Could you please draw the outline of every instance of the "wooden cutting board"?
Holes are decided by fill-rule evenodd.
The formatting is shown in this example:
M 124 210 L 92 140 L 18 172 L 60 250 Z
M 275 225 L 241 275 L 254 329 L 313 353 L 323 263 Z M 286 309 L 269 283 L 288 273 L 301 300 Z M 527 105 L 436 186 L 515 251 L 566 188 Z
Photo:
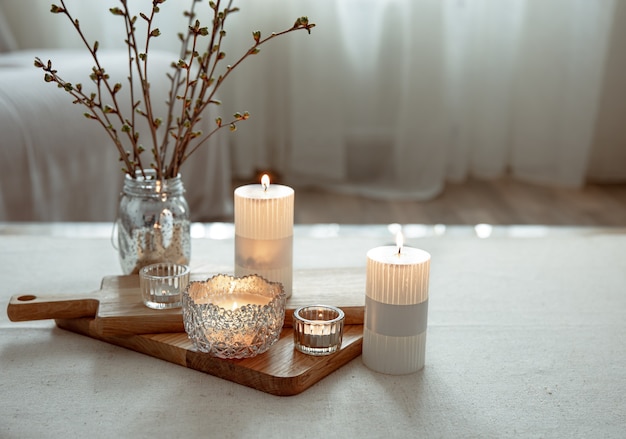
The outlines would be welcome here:
M 283 329 L 280 339 L 268 351 L 253 358 L 237 360 L 226 360 L 213 357 L 208 354 L 197 351 L 185 333 L 171 333 L 117 336 L 103 336 L 93 329 L 94 319 L 57 319 L 56 324 L 61 328 L 136 351 L 189 368 L 203 372 L 278 396 L 290 396 L 300 393 L 361 354 L 363 331 L 363 325 L 345 325 L 342 344 L 340 350 L 328 356 L 310 356 L 295 350 L 293 342 L 293 329 L 289 328 Z
M 25 321 L 45 319 L 68 319 L 91 318 L 90 331 L 101 336 L 109 336 L 135 334 L 174 333 L 184 332 L 181 309 L 153 310 L 143 305 L 141 298 L 138 275 L 108 276 L 103 279 L 100 290 L 88 294 L 70 296 L 66 295 L 50 296 L 35 294 L 26 294 L 14 295 L 9 302 L 7 313 L 11 321 Z M 285 325 L 290 327 L 294 310 L 300 306 L 322 304 L 338 306 L 345 312 L 345 325 L 362 325 L 364 317 L 364 270 L 359 268 L 344 268 L 338 269 L 295 270 L 293 278 L 293 295 L 287 301 Z M 192 273 L 192 280 L 205 280 L 213 275 Z

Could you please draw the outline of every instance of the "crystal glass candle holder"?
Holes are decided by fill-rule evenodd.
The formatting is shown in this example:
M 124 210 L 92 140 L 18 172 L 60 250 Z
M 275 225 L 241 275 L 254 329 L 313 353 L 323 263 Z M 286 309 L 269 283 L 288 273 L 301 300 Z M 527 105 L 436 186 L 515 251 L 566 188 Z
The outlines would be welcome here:
M 334 353 L 341 347 L 343 333 L 344 317 L 344 312 L 340 309 L 335 307 L 322 305 L 314 305 L 299 308 L 295 310 L 293 317 L 294 341 L 294 345 L 297 350 L 306 354 L 318 356 L 327 355 Z
M 259 276 L 255 275 L 236 277 L 221 274 L 204 281 L 191 281 L 182 295 L 182 308 L 185 332 L 198 350 L 219 358 L 236 359 L 253 357 L 266 351 L 279 339 L 284 322 L 286 298 L 282 283 L 270 282 Z
M 190 271 L 189 266 L 167 262 L 148 265 L 139 270 L 140 287 L 143 302 L 147 307 L 155 309 L 165 309 L 179 307 L 181 306 L 181 293 L 187 286 L 189 282 Z

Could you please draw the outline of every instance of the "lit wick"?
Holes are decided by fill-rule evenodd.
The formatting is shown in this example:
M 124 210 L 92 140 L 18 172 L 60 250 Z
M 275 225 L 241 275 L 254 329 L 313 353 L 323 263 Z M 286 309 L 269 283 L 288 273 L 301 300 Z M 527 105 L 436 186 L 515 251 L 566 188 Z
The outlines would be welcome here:
M 269 187 L 270 183 L 270 180 L 268 175 L 266 174 L 264 174 L 261 179 L 261 183 L 264 191 L 265 193 Z
M 401 232 L 398 232 L 396 236 L 396 243 L 398 250 L 397 255 L 400 256 L 402 250 L 403 244 L 403 236 Z

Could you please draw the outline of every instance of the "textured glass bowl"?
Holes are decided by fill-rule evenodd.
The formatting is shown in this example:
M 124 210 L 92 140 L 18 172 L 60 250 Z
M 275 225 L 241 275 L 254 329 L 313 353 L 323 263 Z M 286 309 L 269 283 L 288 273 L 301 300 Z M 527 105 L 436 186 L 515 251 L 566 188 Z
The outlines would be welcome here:
M 257 275 L 235 277 L 221 274 L 204 281 L 192 281 L 182 294 L 182 310 L 185 330 L 188 336 L 198 350 L 219 358 L 236 359 L 253 357 L 266 351 L 279 339 L 284 321 L 286 297 L 282 284 L 268 281 Z

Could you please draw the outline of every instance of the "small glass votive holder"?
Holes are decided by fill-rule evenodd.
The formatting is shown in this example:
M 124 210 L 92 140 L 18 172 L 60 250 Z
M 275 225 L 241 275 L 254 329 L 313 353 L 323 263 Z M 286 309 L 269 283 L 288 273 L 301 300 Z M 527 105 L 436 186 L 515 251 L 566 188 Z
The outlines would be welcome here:
M 143 303 L 148 307 L 154 309 L 165 309 L 181 307 L 181 294 L 188 285 L 190 276 L 190 270 L 188 266 L 184 265 L 167 262 L 148 265 L 142 268 L 139 272 L 140 287 Z
M 299 351 L 306 354 L 317 356 L 329 355 L 339 350 L 342 342 L 344 321 L 345 313 L 340 309 L 332 306 L 320 305 L 304 306 L 296 309 L 293 315 L 294 347 Z
M 182 294 L 182 312 L 185 331 L 197 350 L 219 358 L 232 359 L 251 358 L 268 350 L 280 337 L 285 318 L 286 296 L 282 283 L 271 282 L 257 275 L 238 277 L 221 274 L 204 281 L 192 281 Z

